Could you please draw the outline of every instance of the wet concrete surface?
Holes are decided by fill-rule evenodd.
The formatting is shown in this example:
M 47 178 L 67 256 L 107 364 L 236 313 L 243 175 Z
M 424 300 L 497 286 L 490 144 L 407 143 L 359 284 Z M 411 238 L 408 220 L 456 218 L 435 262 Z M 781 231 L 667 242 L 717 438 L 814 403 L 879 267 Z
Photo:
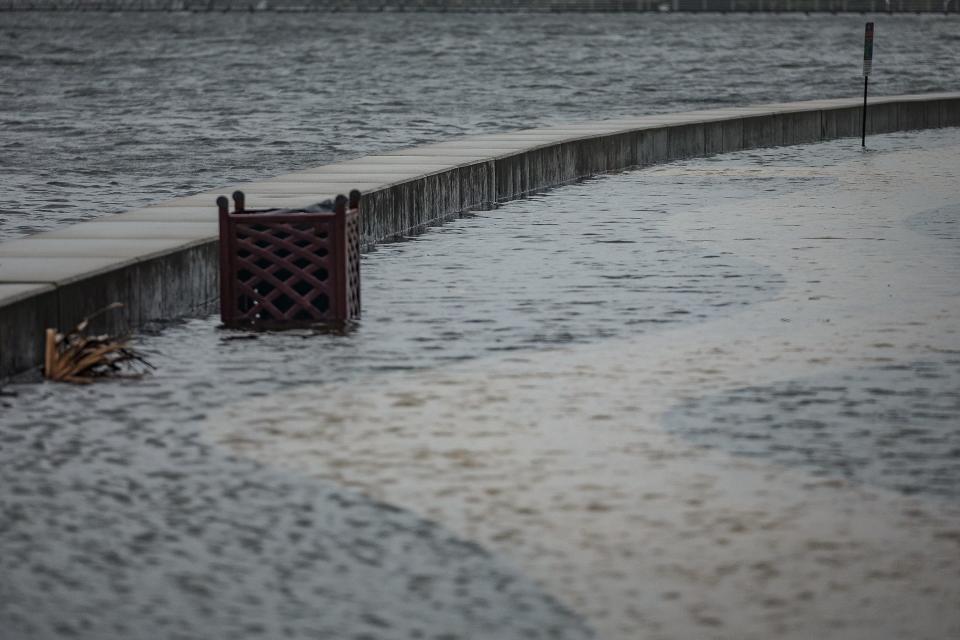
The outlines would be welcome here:
M 249 334 L 218 330 L 216 317 L 173 324 L 136 338 L 159 370 L 146 379 L 79 388 L 47 384 L 12 384 L 0 398 L 0 626 L 16 630 L 13 638 L 208 637 L 493 637 L 944 638 L 960 630 L 960 509 L 955 498 L 960 473 L 948 455 L 956 443 L 958 373 L 956 187 L 960 133 L 954 130 L 876 136 L 865 153 L 852 141 L 732 154 L 588 181 L 460 220 L 364 256 L 364 318 L 349 335 Z M 738 436 L 757 432 L 756 408 L 768 405 L 781 429 L 766 449 L 746 450 Z M 848 435 L 866 429 L 875 434 L 862 471 Z M 891 438 L 887 431 L 933 406 L 933 422 Z M 812 440 L 792 419 L 823 421 L 830 441 Z M 875 388 L 893 390 L 873 408 L 849 411 Z M 877 481 L 892 464 L 910 483 Z
M 209 437 L 243 455 L 312 476 L 333 479 L 418 512 L 515 561 L 607 638 L 946 638 L 960 633 L 960 507 L 956 501 L 960 472 L 956 460 L 960 290 L 955 237 L 917 232 L 917 220 L 935 218 L 940 228 L 952 225 L 960 198 L 954 181 L 959 149 L 954 132 L 883 137 L 864 153 L 849 142 L 741 154 L 640 172 L 636 199 L 656 197 L 655 180 L 670 176 L 689 194 L 736 183 L 750 189 L 700 202 L 691 197 L 657 224 L 657 231 L 707 255 L 728 253 L 754 262 L 783 279 L 765 298 L 730 315 L 710 312 L 700 321 L 546 351 L 526 351 L 352 385 L 312 385 L 234 407 L 208 419 Z M 755 456 L 741 441 L 761 428 L 741 405 L 768 407 L 773 435 Z M 822 421 L 823 441 L 803 430 L 801 419 Z M 802 400 L 811 387 L 820 390 L 810 403 Z M 800 387 L 793 405 L 782 398 Z

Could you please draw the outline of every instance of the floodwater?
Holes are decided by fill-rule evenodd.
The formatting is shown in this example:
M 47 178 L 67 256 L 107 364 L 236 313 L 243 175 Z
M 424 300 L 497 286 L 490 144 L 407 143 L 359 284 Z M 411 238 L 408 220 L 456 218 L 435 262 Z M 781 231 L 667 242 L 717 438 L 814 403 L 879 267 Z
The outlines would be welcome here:
M 624 333 L 547 350 L 527 350 L 348 382 L 312 383 L 230 405 L 205 417 L 207 439 L 263 464 L 358 488 L 369 496 L 415 511 L 514 562 L 580 615 L 604 638 L 949 638 L 960 634 L 960 449 L 960 271 L 959 130 L 876 137 L 865 152 L 852 140 L 691 161 L 601 180 L 544 196 L 558 207 L 579 189 L 617 193 L 619 208 L 667 206 L 649 231 L 682 242 L 669 260 L 685 273 L 672 297 L 695 321 L 627 328 L 634 312 L 620 316 Z M 718 272 L 705 263 L 717 256 L 763 292 L 748 305 L 696 308 L 699 275 Z M 615 266 L 631 245 L 609 246 L 599 264 Z M 509 281 L 518 288 L 533 267 L 525 264 Z M 737 299 L 736 274 L 727 270 L 728 297 Z
M 875 136 L 864 153 L 853 141 L 738 153 L 591 180 L 458 220 L 363 256 L 364 320 L 350 335 L 227 332 L 213 316 L 156 326 L 134 338 L 158 370 L 144 379 L 83 386 L 20 383 L 0 389 L 0 639 L 373 638 L 943 638 L 960 636 L 960 528 L 958 274 L 960 131 L 952 130 Z M 861 16 L 304 15 L 0 14 L 0 240 L 199 191 L 410 144 L 545 124 L 734 104 L 858 94 Z M 874 90 L 879 94 L 952 90 L 958 82 L 956 17 L 878 17 Z
M 863 17 L 855 15 L 455 14 L 163 14 L 3 13 L 0 26 L 0 240 L 198 192 L 389 149 L 472 134 L 629 115 L 766 102 L 860 96 Z M 960 44 L 960 17 L 877 15 L 873 95 L 955 90 L 960 76 L 955 54 Z
M 220 330 L 215 317 L 172 323 L 135 338 L 158 370 L 146 379 L 82 386 L 13 384 L 0 399 L 0 624 L 19 638 L 280 638 L 688 638 L 944 638 L 960 630 L 954 604 L 960 596 L 960 469 L 956 450 L 960 408 L 958 256 L 960 129 L 874 136 L 865 152 L 855 140 L 737 153 L 593 179 L 451 222 L 408 241 L 381 246 L 363 257 L 364 315 L 359 327 L 347 336 L 298 332 L 255 334 Z

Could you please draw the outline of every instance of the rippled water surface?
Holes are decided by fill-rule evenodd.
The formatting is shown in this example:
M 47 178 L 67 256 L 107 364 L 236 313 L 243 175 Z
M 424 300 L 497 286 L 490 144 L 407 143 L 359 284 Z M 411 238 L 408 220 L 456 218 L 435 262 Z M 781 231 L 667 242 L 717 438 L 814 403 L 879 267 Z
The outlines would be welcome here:
M 160 630 L 188 637 L 280 638 L 333 637 L 418 638 L 427 633 L 474 638 L 579 638 L 591 635 L 586 626 L 520 576 L 438 527 L 325 482 L 286 476 L 228 455 L 204 441 L 201 430 L 204 415 L 229 403 L 316 381 L 345 382 L 518 351 L 594 341 L 730 313 L 775 294 L 780 277 L 735 255 L 698 250 L 660 232 L 657 225 L 676 207 L 700 205 L 717 194 L 745 195 L 758 186 L 788 189 L 810 177 L 731 180 L 727 185 L 666 175 L 626 174 L 567 188 L 451 223 L 410 241 L 383 246 L 363 257 L 365 313 L 361 326 L 348 336 L 296 333 L 247 335 L 219 330 L 217 317 L 177 323 L 136 339 L 159 369 L 145 380 L 81 388 L 47 385 L 14 385 L 14 396 L 0 397 L 0 545 L 5 550 L 0 565 L 0 623 L 21 637 L 152 638 Z
M 717 202 L 751 203 L 773 195 L 805 199 L 846 187 L 835 166 L 853 159 L 960 147 L 958 129 L 932 132 L 876 136 L 866 155 L 848 141 L 734 154 L 591 180 L 452 222 L 408 241 L 381 246 L 363 258 L 365 308 L 361 326 L 346 336 L 299 332 L 250 335 L 220 330 L 216 317 L 173 323 L 135 339 L 158 369 L 143 380 L 92 385 L 17 384 L 6 388 L 0 402 L 0 624 L 20 638 L 153 638 L 159 629 L 173 637 L 293 638 L 324 637 L 416 638 L 420 637 L 559 638 L 589 637 L 591 628 L 511 567 L 436 525 L 338 486 L 335 466 L 322 479 L 282 472 L 211 443 L 203 421 L 227 406 L 302 388 L 333 382 L 367 388 L 456 362 L 497 363 L 550 349 L 595 345 L 733 316 L 779 298 L 785 275 L 729 251 L 711 248 L 711 225 L 681 239 L 668 233 L 670 217 L 687 210 L 707 211 Z M 865 372 L 843 392 L 829 380 L 757 387 L 688 405 L 673 426 L 737 449 L 739 434 L 777 462 L 856 470 L 861 456 L 875 461 L 870 471 L 899 490 L 952 494 L 960 475 L 955 460 L 958 370 L 952 360 L 922 390 L 914 368 Z M 957 208 L 946 207 L 911 217 L 907 224 L 939 241 L 954 243 Z M 923 414 L 948 437 L 924 446 L 925 431 L 901 429 L 902 420 Z M 753 440 L 770 412 L 791 417 L 774 439 Z M 852 429 L 823 440 L 816 425 L 839 412 Z M 867 448 L 848 459 L 834 456 L 835 448 L 866 430 Z M 879 175 L 876 188 L 888 190 L 889 175 Z M 262 423 L 256 432 L 267 437 L 272 428 Z
M 546 124 L 714 106 L 859 95 L 863 16 L 579 14 L 538 15 L 400 14 L 323 15 L 233 14 L 2 14 L 0 28 L 0 239 L 21 236 L 56 226 L 212 188 L 387 149 L 471 133 L 499 131 Z M 875 95 L 956 89 L 960 72 L 955 64 L 960 32 L 957 16 L 878 16 L 874 86 Z
M 666 418 L 666 424 L 697 444 L 731 451 L 739 455 L 812 469 L 816 475 L 833 476 L 884 486 L 906 494 L 927 493 L 955 500 L 960 498 L 960 359 L 948 358 L 943 361 L 897 364 L 871 370 L 845 372 L 836 376 L 739 389 L 718 397 L 702 398 L 679 407 Z
M 676 408 L 665 419 L 666 425 L 701 446 L 720 449 L 751 458 L 810 469 L 817 475 L 838 477 L 883 486 L 905 494 L 929 494 L 954 500 L 960 499 L 960 359 L 948 352 L 939 360 L 888 363 L 883 366 L 842 372 L 806 380 L 787 380 L 768 385 L 740 388 L 721 395 L 691 400 Z M 960 266 L 960 202 L 915 214 L 906 219 L 907 228 L 934 238 L 954 249 L 943 254 L 945 261 Z M 946 300 L 947 307 L 956 313 L 956 305 Z
M 748 152 L 589 181 L 453 222 L 407 242 L 385 245 L 364 257 L 364 319 L 346 336 L 294 333 L 249 335 L 219 330 L 214 317 L 174 323 L 136 337 L 158 370 L 143 380 L 75 387 L 46 384 L 11 384 L 0 395 L 0 629 L 16 638 L 445 638 L 590 638 L 591 626 L 518 566 L 444 527 L 346 488 L 333 464 L 318 478 L 245 457 L 211 440 L 206 421 L 229 406 L 264 399 L 254 430 L 269 437 L 269 401 L 284 392 L 332 383 L 366 389 L 458 363 L 482 367 L 556 349 L 585 348 L 748 314 L 783 294 L 786 275 L 731 251 L 710 249 L 711 226 L 682 239 L 668 232 L 671 216 L 720 202 L 750 203 L 766 196 L 821 194 L 844 186 L 833 169 L 861 152 L 842 141 L 815 146 Z M 0 37 L 0 238 L 8 238 L 205 189 L 409 144 L 541 124 L 727 104 L 857 95 L 862 17 L 817 16 L 307 15 L 2 15 Z M 854 434 L 869 422 L 871 439 L 898 454 L 874 468 L 895 472 L 894 490 L 952 496 L 957 472 L 941 437 L 928 468 L 923 443 L 902 440 L 956 425 L 957 368 L 953 361 L 857 371 L 843 394 L 833 381 L 785 381 L 703 398 L 684 407 L 698 430 L 728 419 L 749 436 L 763 403 L 813 424 L 847 402 Z M 875 91 L 884 94 L 956 89 L 957 19 L 908 16 L 879 19 Z M 804 461 L 770 446 L 757 456 L 814 470 L 835 466 L 834 440 L 805 440 L 811 429 L 781 430 Z M 956 130 L 875 137 L 865 159 L 960 144 Z M 955 207 L 915 215 L 911 228 L 948 243 L 957 241 Z M 936 367 L 935 385 L 907 398 L 870 392 L 876 387 L 906 393 L 923 367 Z M 928 414 L 937 411 L 925 433 L 902 433 L 899 411 Z M 729 437 L 708 444 L 735 450 Z M 889 189 L 890 175 L 876 181 L 877 190 Z

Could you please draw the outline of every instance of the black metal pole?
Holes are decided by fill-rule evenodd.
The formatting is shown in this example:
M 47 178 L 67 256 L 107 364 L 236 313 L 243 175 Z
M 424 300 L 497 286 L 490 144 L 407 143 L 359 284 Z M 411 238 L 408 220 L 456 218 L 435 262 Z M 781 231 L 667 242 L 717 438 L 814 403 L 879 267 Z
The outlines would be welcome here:
M 864 100 L 863 104 L 862 125 L 862 147 L 865 147 L 865 132 L 866 128 L 867 106 L 867 101 L 868 79 L 869 76 L 865 75 L 864 78 Z

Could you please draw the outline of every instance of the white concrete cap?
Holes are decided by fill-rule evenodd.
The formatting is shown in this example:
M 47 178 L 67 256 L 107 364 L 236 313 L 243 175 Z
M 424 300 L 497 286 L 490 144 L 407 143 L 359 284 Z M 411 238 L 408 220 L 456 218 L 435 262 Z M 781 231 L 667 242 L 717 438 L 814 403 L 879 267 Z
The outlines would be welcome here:
M 0 283 L 0 307 L 8 306 L 23 300 L 54 291 L 55 287 L 49 284 L 35 284 L 31 283 L 19 284 L 4 284 Z
M 377 180 L 387 177 L 395 179 L 407 176 L 415 177 L 444 171 L 449 169 L 450 163 L 421 163 L 415 166 L 407 164 L 362 163 L 358 162 L 349 164 L 340 164 L 278 176 L 267 181 L 277 181 L 300 180 L 309 181 L 316 177 L 339 177 L 343 179 L 351 178 L 364 181 Z
M 0 259 L 7 257 L 54 257 L 58 258 L 73 257 L 96 258 L 142 258 L 175 249 L 184 246 L 183 240 L 175 238 L 159 239 L 125 239 L 121 241 L 108 238 L 51 238 L 44 234 L 38 234 L 30 237 L 0 244 Z
M 346 180 L 342 177 L 338 179 L 293 182 L 274 180 L 233 186 L 232 190 L 241 190 L 248 199 L 252 197 L 281 196 L 297 197 L 306 194 L 314 195 L 320 191 L 338 194 L 346 194 L 353 189 L 364 191 L 379 189 L 391 181 L 363 182 Z
M 135 239 L 154 239 L 158 238 L 188 240 L 200 239 L 218 235 L 218 224 L 213 222 L 161 222 L 130 220 L 124 219 L 119 216 L 110 217 L 98 219 L 45 233 L 44 238 L 107 238 L 120 240 Z
M 157 206 L 144 208 L 110 216 L 104 216 L 103 220 L 110 220 L 168 222 L 218 222 L 218 210 L 214 198 L 208 206 L 178 207 Z
M 113 270 L 126 264 L 130 264 L 132 260 L 125 258 L 102 258 L 66 257 L 62 258 L 46 257 L 0 257 L 0 283 L 47 283 L 60 285 L 89 277 Z

